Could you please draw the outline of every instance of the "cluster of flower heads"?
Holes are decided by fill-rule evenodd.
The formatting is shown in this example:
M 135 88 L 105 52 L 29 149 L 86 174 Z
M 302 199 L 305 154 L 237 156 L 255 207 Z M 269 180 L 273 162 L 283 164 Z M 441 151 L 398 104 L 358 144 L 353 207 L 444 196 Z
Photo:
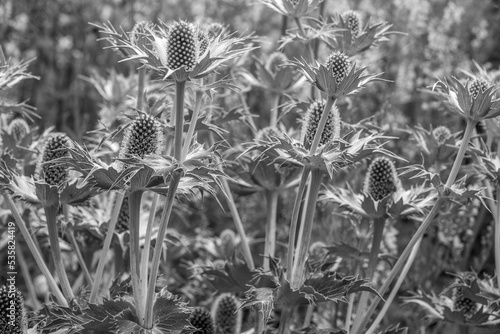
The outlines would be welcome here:
M 398 179 L 395 166 L 393 161 L 385 157 L 378 157 L 373 160 L 368 169 L 365 180 L 364 189 L 365 194 L 370 195 L 374 200 L 378 201 L 395 192 L 398 186 Z
M 311 145 L 316 134 L 319 123 L 325 108 L 325 100 L 320 101 L 314 101 L 307 110 L 302 127 L 302 135 L 304 142 L 304 144 L 307 148 Z M 319 145 L 325 145 L 340 136 L 340 116 L 337 108 L 333 107 L 329 112 L 327 120 L 319 141 Z
M 51 161 L 68 156 L 69 154 L 70 141 L 68 136 L 63 133 L 54 133 L 48 137 L 45 143 L 37 169 L 38 178 L 50 185 L 54 185 L 59 186 L 68 179 L 68 171 L 66 167 L 58 163 L 50 163 Z

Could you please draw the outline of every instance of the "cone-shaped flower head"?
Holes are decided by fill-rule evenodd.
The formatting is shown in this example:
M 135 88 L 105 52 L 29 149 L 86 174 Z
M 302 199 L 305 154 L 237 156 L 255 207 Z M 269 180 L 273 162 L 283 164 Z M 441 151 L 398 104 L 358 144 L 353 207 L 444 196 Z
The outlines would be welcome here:
M 189 320 L 191 324 L 196 330 L 189 333 L 198 334 L 214 334 L 215 332 L 214 323 L 210 312 L 207 308 L 203 307 L 195 307 L 191 313 Z
M 397 190 L 398 179 L 395 166 L 392 160 L 385 157 L 379 157 L 374 159 L 370 165 L 365 179 L 364 188 L 365 194 L 370 195 L 374 200 L 379 201 Z
M 348 56 L 344 53 L 338 51 L 331 54 L 327 60 L 326 66 L 332 73 L 336 80 L 338 85 L 345 77 L 348 73 L 351 67 L 351 63 Z
M 68 149 L 70 142 L 66 134 L 60 133 L 54 133 L 46 140 L 37 169 L 37 173 L 38 177 L 50 185 L 59 185 L 66 181 L 68 177 L 68 169 L 60 164 L 52 163 L 47 163 L 53 160 L 64 157 L 69 155 L 69 151 Z
M 352 36 L 356 38 L 359 34 L 361 23 L 360 17 L 358 13 L 354 11 L 351 10 L 346 12 L 342 14 L 342 18 L 345 23 L 350 30 L 352 35 Z
M 312 143 L 322 115 L 325 107 L 325 101 L 315 101 L 310 106 L 306 112 L 302 128 L 302 137 L 304 140 L 304 145 L 308 148 Z M 324 145 L 339 137 L 340 133 L 340 116 L 337 108 L 334 106 L 330 111 L 318 145 Z
M 475 78 L 469 85 L 469 93 L 473 98 L 474 99 L 478 96 L 479 92 L 484 92 L 493 85 L 490 82 L 484 78 Z
M 224 253 L 224 254 L 227 258 L 231 258 L 233 255 L 235 250 L 236 244 L 236 237 L 235 233 L 231 230 L 230 229 L 226 229 L 221 232 L 220 237 L 221 243 L 221 247 Z
M 218 334 L 238 334 L 240 330 L 241 324 L 241 311 L 239 307 L 239 303 L 237 299 L 233 295 L 229 294 L 223 294 L 214 301 L 212 313 L 213 314 L 216 330 Z
M 27 123 L 24 119 L 20 118 L 15 118 L 17 119 L 12 120 L 9 125 L 7 129 L 8 133 L 11 134 L 16 142 L 20 142 L 26 135 L 30 131 L 29 127 Z
M 445 126 L 439 126 L 433 130 L 432 134 L 438 145 L 441 146 L 451 137 L 451 131 Z
M 129 207 L 128 196 L 125 196 L 122 203 L 115 228 L 116 232 L 121 233 L 126 231 L 129 230 Z
M 286 63 L 288 59 L 287 58 L 285 54 L 281 52 L 273 52 L 269 57 L 266 63 L 266 68 L 270 73 L 275 74 L 282 68 L 280 66 Z
M 464 297 L 463 288 L 458 287 L 453 290 L 452 301 L 453 299 L 453 307 L 454 311 L 462 311 L 464 316 L 467 321 L 475 314 L 477 307 L 477 303 L 470 299 L 471 298 Z
M 197 34 L 198 46 L 199 56 L 203 55 L 206 51 L 208 49 L 209 43 L 210 42 L 209 39 L 208 33 L 203 29 L 202 28 L 198 28 Z
M 175 70 L 185 65 L 187 71 L 192 70 L 196 64 L 198 50 L 197 49 L 197 30 L 194 25 L 187 22 L 180 21 L 175 23 L 174 25 L 169 28 L 167 43 L 167 65 L 171 70 Z
M 161 152 L 161 148 L 162 132 L 160 124 L 155 118 L 149 115 L 142 114 L 135 119 L 127 129 L 124 136 L 120 153 L 120 158 L 124 158 L 128 156 L 137 156 L 143 159 L 145 155 Z
M 23 334 L 27 332 L 27 325 L 26 312 L 24 306 L 24 300 L 21 292 L 12 285 L 8 286 L 4 285 L 0 287 L 0 332 L 8 334 Z

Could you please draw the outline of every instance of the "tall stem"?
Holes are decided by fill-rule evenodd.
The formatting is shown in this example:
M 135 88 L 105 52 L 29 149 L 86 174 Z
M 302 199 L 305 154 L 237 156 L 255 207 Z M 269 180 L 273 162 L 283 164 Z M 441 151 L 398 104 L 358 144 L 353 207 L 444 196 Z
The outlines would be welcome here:
M 91 289 L 93 285 L 93 281 L 87 266 L 81 252 L 75 237 L 73 229 L 68 229 L 67 234 L 67 236 L 73 249 L 74 250 L 77 257 L 77 259 L 82 270 L 85 278 Z
M 132 282 L 133 293 L 139 324 L 144 325 L 144 308 L 145 296 L 140 283 L 140 247 L 139 243 L 141 203 L 143 192 L 141 191 L 134 191 L 129 194 L 129 220 L 130 242 L 130 267 Z
M 270 258 L 275 256 L 276 238 L 276 228 L 277 208 L 279 193 L 277 190 L 266 190 L 267 214 L 266 225 L 265 246 L 263 264 L 264 270 L 267 271 L 270 269 Z
M 153 325 L 153 313 L 152 315 L 156 283 L 163 246 L 168 224 L 175 199 L 175 195 L 182 173 L 174 171 L 171 176 L 169 187 L 165 204 L 160 221 L 159 229 L 157 235 L 151 266 L 151 272 L 149 280 L 146 298 L 145 313 L 145 328 L 151 329 Z
M 202 91 L 198 91 L 197 90 L 195 99 L 196 99 L 194 110 L 190 121 L 189 127 L 184 144 L 182 151 L 182 161 L 186 158 L 189 148 L 191 144 L 196 126 L 197 120 L 201 109 L 201 105 L 203 98 L 203 93 Z
M 28 291 L 28 293 L 33 303 L 34 310 L 38 310 L 43 307 L 38 300 L 35 287 L 33 282 L 31 272 L 30 274 L 30 269 L 26 261 L 26 259 L 21 248 L 16 246 L 15 252 L 19 265 L 21 269 L 22 277 L 24 281 Z
M 272 101 L 270 113 L 270 122 L 269 126 L 272 127 L 276 127 L 277 125 L 278 117 L 279 105 L 280 95 L 277 93 L 273 93 L 272 96 L 271 101 Z
M 497 184 L 496 191 L 496 197 L 497 201 L 496 204 L 495 227 L 495 260 L 496 269 L 497 283 L 499 288 L 500 286 L 500 184 Z
M 182 138 L 183 132 L 184 110 L 184 105 L 185 89 L 186 81 L 176 81 L 176 93 L 175 110 L 176 108 L 175 117 L 175 123 L 174 146 L 174 158 L 181 162 L 182 162 Z
M 145 79 L 146 75 L 146 68 L 142 65 L 138 70 L 138 90 L 137 95 L 136 108 L 140 111 L 142 111 L 144 102 Z
M 439 196 L 430 212 L 428 213 L 423 222 L 416 232 L 399 258 L 378 293 L 382 295 L 386 292 L 391 283 L 408 260 L 410 266 L 413 261 L 408 259 L 409 256 L 414 247 L 418 249 L 415 245 L 422 237 L 428 227 L 431 224 L 441 205 L 445 199 Z M 455 181 L 461 166 L 464 157 L 467 150 L 468 144 L 472 136 L 475 126 L 478 122 L 474 121 L 468 120 L 461 144 L 448 179 L 446 183 L 446 187 L 451 187 Z M 359 326 L 353 329 L 353 334 L 359 334 L 361 330 L 365 327 L 380 301 L 377 297 L 370 306 L 368 313 L 364 314 Z M 383 317 L 386 314 L 382 314 Z
M 123 192 L 119 192 L 116 197 L 115 203 L 112 211 L 110 220 L 108 228 L 102 249 L 101 254 L 96 272 L 94 279 L 94 283 L 92 287 L 90 297 L 89 299 L 90 303 L 96 303 L 99 291 L 107 259 L 107 254 L 109 251 L 118 217 L 120 212 L 124 197 L 125 196 Z
M 307 258 L 314 220 L 315 209 L 323 175 L 323 171 L 316 170 L 312 170 L 310 183 L 307 196 L 307 201 L 305 209 L 305 215 L 300 227 L 299 234 L 297 240 L 298 240 L 295 252 L 295 258 L 292 273 L 292 279 L 290 283 L 292 289 L 298 289 L 303 280 L 305 264 Z
M 371 249 L 369 259 L 368 267 L 366 272 L 366 276 L 373 282 L 373 275 L 375 271 L 376 266 L 378 262 L 378 256 L 382 239 L 385 222 L 385 218 L 384 217 L 380 218 L 377 218 L 373 220 L 374 229 Z M 366 308 L 369 296 L 369 292 L 363 291 L 360 298 L 356 315 L 356 319 L 361 319 L 364 312 Z M 354 325 L 356 327 L 356 321 Z

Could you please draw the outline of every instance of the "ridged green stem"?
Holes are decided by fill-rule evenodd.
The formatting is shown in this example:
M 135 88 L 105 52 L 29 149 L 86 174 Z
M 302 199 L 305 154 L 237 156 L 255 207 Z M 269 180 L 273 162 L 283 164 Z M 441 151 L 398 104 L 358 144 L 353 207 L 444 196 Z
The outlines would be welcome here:
M 495 233 L 495 243 L 494 241 L 495 257 L 496 272 L 497 280 L 497 286 L 500 287 L 500 218 L 500 185 L 497 180 L 496 195 L 497 202 L 496 200 L 495 230 L 494 235 Z
M 324 129 L 326 125 L 331 108 L 333 107 L 336 101 L 337 100 L 332 97 L 328 97 L 323 111 L 312 143 L 310 149 L 310 154 L 308 155 L 312 156 L 315 155 L 317 149 Z
M 293 306 L 285 306 L 281 314 L 279 326 L 278 334 L 287 334 L 291 333 L 290 328 L 291 323 L 292 325 L 293 320 L 293 316 L 295 307 Z
M 145 291 L 142 291 L 142 286 L 140 283 L 140 257 L 141 255 L 139 241 L 141 204 L 143 191 L 135 191 L 130 193 L 128 197 L 129 209 L 129 220 L 130 242 L 130 267 L 133 293 L 138 320 L 140 325 L 144 325 L 145 319 L 144 315 Z
M 442 197 L 439 197 L 431 210 L 427 215 L 422 223 L 408 244 L 396 263 L 379 291 L 380 295 L 386 294 L 385 293 L 392 282 L 404 265 L 408 262 L 410 267 L 412 262 L 408 258 L 413 249 L 417 243 L 422 237 L 427 229 L 431 224 L 441 205 L 446 200 Z M 447 188 L 451 187 L 455 181 L 461 166 L 470 140 L 477 122 L 475 121 L 468 120 L 465 131 L 463 136 L 461 145 L 458 152 L 451 171 L 446 183 Z M 359 321 L 359 326 L 354 325 L 352 333 L 355 334 L 360 334 L 362 329 L 365 327 L 379 303 L 380 299 L 376 298 L 371 305 L 367 313 L 363 315 L 363 319 Z M 383 317 L 386 314 L 382 314 Z
M 279 196 L 278 190 L 267 190 L 265 193 L 267 208 L 266 230 L 265 241 L 264 255 L 263 262 L 263 267 L 266 272 L 270 269 L 270 258 L 275 256 L 276 240 L 276 228 L 277 208 Z
M 54 262 L 56 272 L 59 278 L 62 290 L 66 298 L 70 301 L 75 298 L 66 273 L 60 250 L 58 231 L 57 222 L 57 216 L 58 206 L 48 206 L 44 208 L 45 213 L 51 252 Z
M 175 123 L 174 146 L 174 158 L 182 163 L 182 141 L 183 131 L 184 111 L 184 107 L 185 89 L 186 81 L 176 81 L 176 85 L 175 110 Z
M 66 234 L 75 253 L 81 269 L 82 269 L 85 278 L 91 289 L 93 285 L 93 281 L 87 266 L 81 252 L 75 237 L 73 229 L 68 229 Z
M 203 93 L 202 91 L 198 91 L 196 92 L 195 101 L 196 99 L 195 105 L 192 116 L 190 122 L 188 130 L 182 151 L 182 160 L 186 160 L 185 159 L 189 150 L 196 126 L 197 120 L 201 109 L 201 105 L 203 98 Z
M 137 96 L 136 107 L 138 111 L 142 111 L 144 102 L 145 79 L 146 75 L 146 67 L 142 66 L 138 69 L 138 89 Z
M 94 283 L 92 287 L 90 296 L 89 301 L 95 304 L 98 300 L 98 296 L 99 290 L 103 276 L 104 270 L 106 263 L 107 257 L 111 244 L 115 228 L 121 208 L 125 194 L 122 192 L 118 192 L 112 212 L 108 228 L 102 249 L 101 254 L 98 265 L 95 275 L 94 279 Z
M 270 122 L 269 126 L 272 127 L 277 127 L 279 106 L 280 94 L 276 93 L 272 93 L 271 103 L 270 118 Z
M 314 217 L 317 200 L 323 176 L 323 172 L 315 169 L 311 173 L 311 177 L 306 202 L 305 213 L 304 218 L 301 223 L 297 240 L 298 240 L 295 252 L 295 256 L 294 265 L 292 271 L 292 277 L 290 284 L 292 289 L 296 289 L 300 287 L 304 278 L 304 270 L 310 243 L 311 236 L 314 223 Z

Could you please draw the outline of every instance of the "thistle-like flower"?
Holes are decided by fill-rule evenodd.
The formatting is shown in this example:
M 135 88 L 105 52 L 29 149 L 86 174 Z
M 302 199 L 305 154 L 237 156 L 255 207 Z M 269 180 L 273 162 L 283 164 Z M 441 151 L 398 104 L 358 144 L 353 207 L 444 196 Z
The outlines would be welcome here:
M 68 169 L 60 164 L 50 163 L 53 160 L 69 156 L 69 151 L 70 141 L 66 134 L 60 133 L 54 133 L 46 140 L 37 169 L 37 174 L 39 179 L 44 180 L 47 184 L 59 186 L 68 179 Z
M 135 119 L 126 130 L 121 147 L 120 158 L 125 158 L 131 156 L 142 158 L 147 155 L 161 152 L 161 145 L 163 136 L 160 122 L 150 115 L 142 114 Z
M 281 69 L 281 65 L 283 65 L 287 63 L 288 59 L 284 53 L 278 51 L 271 54 L 268 59 L 265 66 L 269 73 L 276 75 L 280 70 Z
M 241 318 L 242 314 L 239 305 L 239 301 L 231 294 L 223 294 L 214 301 L 212 312 L 215 324 L 215 327 L 218 334 L 237 334 L 240 332 L 241 322 Z
M 124 196 L 122 204 L 119 213 L 115 229 L 117 233 L 121 233 L 126 231 L 129 230 L 129 202 L 128 204 L 129 196 Z
M 175 70 L 184 66 L 187 71 L 192 70 L 196 64 L 198 40 L 198 36 L 196 27 L 188 22 L 180 21 L 171 26 L 168 32 L 168 37 L 166 41 L 167 55 L 167 62 L 166 64 L 170 69 Z
M 21 118 L 17 118 L 13 120 L 12 120 L 9 125 L 7 129 L 7 132 L 13 136 L 14 140 L 18 143 L 30 132 L 29 126 L 25 120 Z
M 451 131 L 445 126 L 439 126 L 432 131 L 432 134 L 438 145 L 439 146 L 440 146 L 444 145 L 449 138 L 451 138 Z
M 464 297 L 463 293 L 463 289 L 460 287 L 458 287 L 453 290 L 453 309 L 456 311 L 461 311 L 463 314 L 465 319 L 467 320 L 471 319 L 474 315 L 477 309 L 477 303 L 470 299 L 471 298 Z
M 325 107 L 325 101 L 315 101 L 310 106 L 305 115 L 302 127 L 302 136 L 304 145 L 307 149 L 310 147 L 316 134 L 316 130 L 318 126 Z M 333 107 L 329 112 L 326 124 L 321 135 L 319 143 L 320 146 L 325 145 L 336 138 L 339 138 L 340 132 L 340 116 L 337 108 Z
M 365 194 L 370 195 L 374 200 L 379 201 L 383 199 L 397 190 L 398 179 L 395 166 L 393 161 L 385 157 L 379 157 L 374 159 L 370 165 L 367 172 L 364 185 L 364 190 Z
M 12 285 L 8 286 L 4 285 L 0 287 L 0 332 L 2 333 L 23 334 L 27 332 L 27 325 L 26 312 L 24 306 L 24 300 L 21 292 Z
M 338 85 L 343 79 L 344 79 L 349 71 L 351 64 L 348 56 L 341 52 L 334 52 L 328 57 L 326 64 L 327 69 L 331 71 Z
M 210 312 L 211 311 L 204 307 L 195 307 L 192 311 L 189 320 L 190 323 L 196 330 L 192 332 L 189 331 L 189 333 L 198 334 L 215 334 L 214 323 Z
M 452 78 L 454 85 L 448 84 L 448 82 L 439 81 L 434 85 L 433 90 L 439 89 L 439 94 L 443 96 L 451 107 L 452 110 L 460 116 L 470 121 L 477 122 L 486 119 L 494 118 L 500 115 L 500 99 L 496 94 L 498 87 L 492 84 L 483 78 L 475 78 L 471 81 L 469 80 L 464 84 L 455 78 Z
M 198 44 L 199 55 L 201 56 L 202 55 L 207 51 L 210 41 L 208 33 L 203 29 L 202 28 L 198 28 L 197 32 Z
M 361 24 L 361 20 L 360 16 L 357 12 L 350 10 L 351 11 L 344 12 L 341 16 L 347 27 L 350 31 L 353 38 L 355 38 L 359 35 Z

